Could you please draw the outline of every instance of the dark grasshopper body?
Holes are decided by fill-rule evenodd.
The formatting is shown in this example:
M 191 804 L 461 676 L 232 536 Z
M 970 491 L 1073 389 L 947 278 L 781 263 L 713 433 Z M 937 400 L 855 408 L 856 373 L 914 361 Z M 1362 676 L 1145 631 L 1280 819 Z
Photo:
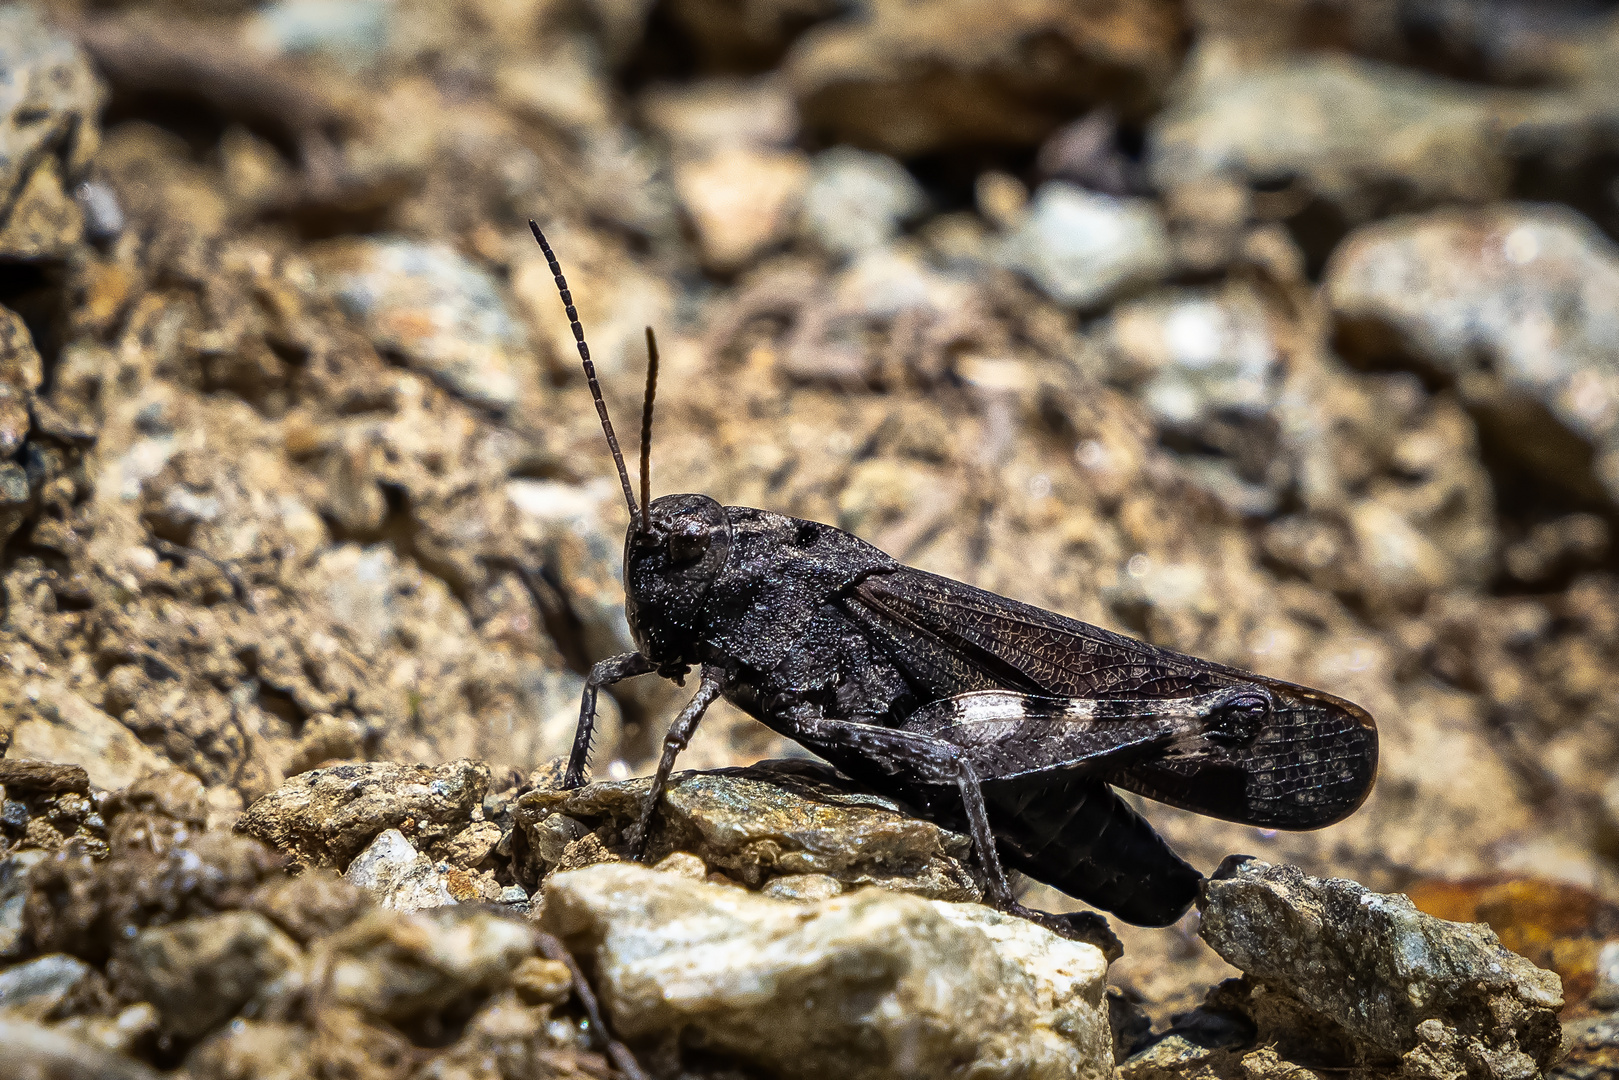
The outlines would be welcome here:
M 1237 740 L 1199 739 L 1172 755 L 1150 733 L 1134 748 L 1103 739 L 1095 746 L 1114 751 L 1092 765 L 1072 748 L 1054 755 L 1037 711 L 1025 709 L 976 761 L 991 828 L 1009 865 L 1133 923 L 1160 925 L 1177 919 L 1194 900 L 1199 876 L 1111 789 L 1114 784 L 1184 808 L 1265 827 L 1303 830 L 1333 823 L 1356 808 L 1369 790 L 1376 759 L 1376 732 L 1367 714 L 1347 702 L 1175 653 L 903 565 L 858 538 L 826 525 L 743 507 L 723 507 L 700 495 L 676 495 L 653 501 L 650 533 L 631 532 L 626 547 L 627 615 L 641 655 L 667 676 L 699 665 L 725 698 L 856 779 L 905 802 L 927 819 L 956 828 L 968 826 L 956 780 L 942 780 L 863 728 L 918 732 L 919 709 L 973 692 L 1010 691 L 1040 701 L 1131 702 L 1116 724 L 1142 725 L 1140 704 L 1264 686 L 1272 703 L 1257 729 Z
M 898 563 L 867 543 L 834 527 L 688 494 L 649 500 L 645 473 L 655 352 L 643 429 L 642 501 L 638 508 L 598 391 L 597 402 L 632 513 L 625 549 L 626 614 L 638 652 L 602 661 L 589 674 L 566 785 L 584 783 L 598 687 L 643 673 L 681 679 L 694 666 L 702 671 L 697 694 L 670 728 L 638 838 L 642 845 L 665 781 L 705 709 L 720 695 L 869 787 L 904 801 L 921 817 L 971 833 L 992 902 L 1034 917 L 1013 900 L 1000 862 L 1139 925 L 1165 925 L 1186 912 L 1201 879 L 1118 794 L 1115 786 L 1195 812 L 1263 827 L 1313 830 L 1356 810 L 1370 792 L 1378 759 L 1375 724 L 1358 706 L 1325 694 L 1172 652 Z M 596 377 L 574 321 L 593 392 Z M 551 258 L 571 318 L 572 300 Z

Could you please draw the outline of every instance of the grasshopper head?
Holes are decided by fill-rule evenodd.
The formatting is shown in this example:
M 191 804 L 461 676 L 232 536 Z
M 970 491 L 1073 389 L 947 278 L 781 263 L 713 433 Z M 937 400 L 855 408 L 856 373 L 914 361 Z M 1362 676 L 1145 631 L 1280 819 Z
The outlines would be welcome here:
M 725 569 L 732 549 L 732 528 L 724 507 L 711 497 L 695 494 L 666 495 L 651 502 L 646 519 L 632 522 L 626 538 L 625 557 L 626 616 L 639 649 L 654 663 L 673 666 L 697 663 L 703 605 L 710 586 Z

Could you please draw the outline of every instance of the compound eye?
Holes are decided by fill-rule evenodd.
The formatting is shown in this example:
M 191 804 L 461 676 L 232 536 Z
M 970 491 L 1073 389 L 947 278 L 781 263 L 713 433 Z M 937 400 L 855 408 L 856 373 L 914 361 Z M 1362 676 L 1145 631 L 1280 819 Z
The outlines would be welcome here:
M 668 541 L 669 560 L 672 565 L 679 566 L 689 564 L 702 558 L 706 553 L 710 545 L 708 532 L 696 523 L 690 523 L 670 535 Z

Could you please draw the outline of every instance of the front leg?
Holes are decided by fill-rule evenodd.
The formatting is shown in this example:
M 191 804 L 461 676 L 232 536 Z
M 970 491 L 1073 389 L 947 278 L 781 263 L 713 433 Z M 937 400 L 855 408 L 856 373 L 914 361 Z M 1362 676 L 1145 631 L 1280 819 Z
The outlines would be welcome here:
M 724 681 L 718 669 L 704 665 L 697 692 L 671 725 L 663 742 L 663 751 L 631 842 L 631 858 L 639 862 L 645 850 L 656 808 L 662 797 L 678 753 L 686 748 L 707 708 L 719 697 L 724 688 Z
M 595 664 L 587 676 L 581 702 L 580 718 L 563 783 L 563 789 L 575 789 L 584 786 L 596 712 L 599 687 L 613 684 L 628 678 L 653 672 L 656 666 L 638 651 L 609 658 Z

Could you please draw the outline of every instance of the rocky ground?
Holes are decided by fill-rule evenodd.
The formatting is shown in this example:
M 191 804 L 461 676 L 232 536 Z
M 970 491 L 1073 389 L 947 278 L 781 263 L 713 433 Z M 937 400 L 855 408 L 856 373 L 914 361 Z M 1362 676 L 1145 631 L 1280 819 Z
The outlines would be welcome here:
M 1206 1077 L 1611 1075 L 1619 1066 L 1619 504 L 1619 10 L 1599 0 L 929 0 L 545 0 L 90 3 L 0 5 L 0 788 L 0 1067 L 28 1076 L 809 1076 Z M 632 444 L 647 323 L 664 346 L 652 483 L 838 524 L 908 562 L 1171 647 L 1350 697 L 1377 716 L 1384 750 L 1376 791 L 1354 818 L 1316 834 L 1269 833 L 1143 804 L 1153 823 L 1214 882 L 1180 926 L 1079 945 L 984 910 L 965 842 L 820 772 L 793 747 L 737 713 L 715 709 L 681 763 L 692 770 L 795 762 L 683 779 L 669 795 L 645 870 L 620 861 L 638 784 L 682 691 L 642 678 L 606 697 L 591 789 L 556 789 L 588 664 L 629 647 L 618 575 L 624 513 L 550 275 L 523 222 L 542 223 L 563 259 L 613 407 Z M 1031 882 L 1030 905 L 1075 906 Z

